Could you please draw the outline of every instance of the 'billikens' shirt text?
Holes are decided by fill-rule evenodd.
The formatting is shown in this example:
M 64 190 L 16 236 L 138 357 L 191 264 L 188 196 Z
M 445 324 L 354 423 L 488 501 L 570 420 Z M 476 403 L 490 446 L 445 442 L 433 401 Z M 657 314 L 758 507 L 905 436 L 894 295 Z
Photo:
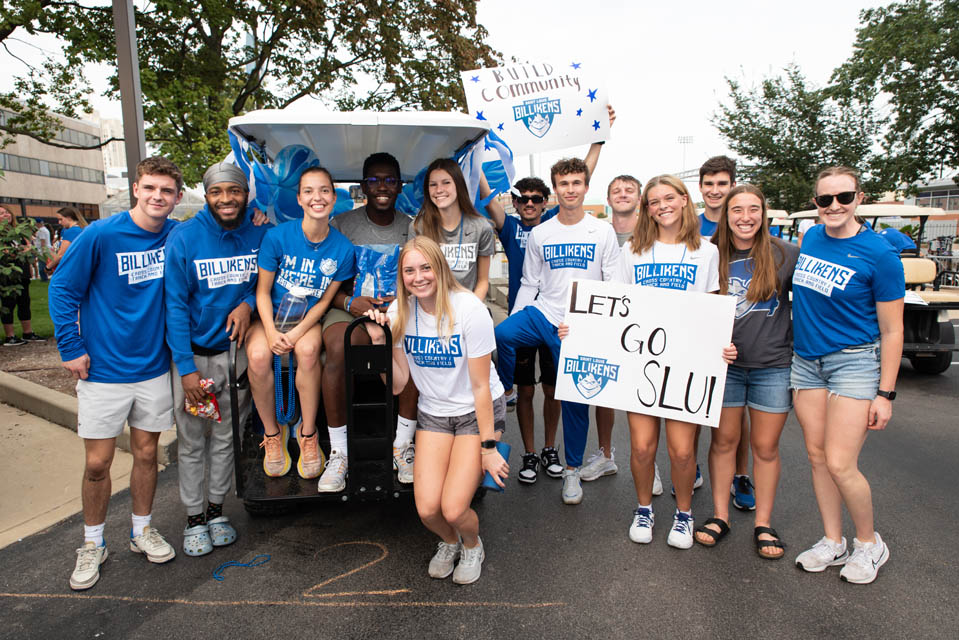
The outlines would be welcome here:
M 256 254 L 241 256 L 225 257 L 193 260 L 198 280 L 205 281 L 210 289 L 249 282 L 257 272 L 257 258 Z
M 302 287 L 308 289 L 308 295 L 321 298 L 332 280 L 332 276 L 337 270 L 337 260 L 330 258 L 321 258 L 319 264 L 320 275 L 316 274 L 316 259 L 290 255 L 285 255 L 278 275 L 276 280 L 277 284 L 289 290 L 295 287 Z
M 417 366 L 433 368 L 455 368 L 456 364 L 455 359 L 463 356 L 460 333 L 447 338 L 410 335 L 405 335 L 405 352 L 411 358 Z
M 564 243 L 562 244 L 547 244 L 543 246 L 544 261 L 548 264 L 550 269 L 563 269 L 567 268 L 582 269 L 587 269 L 589 265 L 595 258 L 595 243 Z
M 668 289 L 687 290 L 696 280 L 698 265 L 677 263 L 657 264 L 638 264 L 634 266 L 634 282 L 641 285 Z
M 164 248 L 149 251 L 117 253 L 118 271 L 118 276 L 127 276 L 127 283 L 132 284 L 162 278 L 164 274 Z
M 793 285 L 805 287 L 816 291 L 830 298 L 835 289 L 845 290 L 846 286 L 857 273 L 853 269 L 805 254 L 800 254 L 793 277 Z

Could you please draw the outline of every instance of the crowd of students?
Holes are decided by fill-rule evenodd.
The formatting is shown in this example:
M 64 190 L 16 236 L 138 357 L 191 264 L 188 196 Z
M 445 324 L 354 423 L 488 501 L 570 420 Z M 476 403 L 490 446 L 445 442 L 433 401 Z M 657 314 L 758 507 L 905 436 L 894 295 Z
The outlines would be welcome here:
M 770 234 L 765 197 L 757 187 L 735 184 L 735 164 L 725 157 L 707 161 L 699 179 L 707 210 L 699 217 L 683 181 L 665 174 L 642 184 L 630 175 L 617 176 L 607 188 L 612 225 L 587 215 L 583 206 L 600 146 L 594 144 L 587 161 L 565 158 L 550 169 L 559 207 L 544 211 L 551 189 L 538 178 L 523 178 L 512 192 L 518 219 L 491 202 L 488 219 L 475 210 L 458 164 L 438 159 L 425 171 L 423 209 L 412 221 L 394 209 L 401 185 L 397 159 L 380 152 L 365 160 L 361 185 L 367 204 L 330 220 L 336 198 L 333 175 L 319 166 L 302 172 L 297 196 L 304 218 L 273 227 L 257 224 L 247 215 L 248 187 L 244 173 L 232 164 L 215 164 L 204 173 L 205 207 L 181 225 L 167 218 L 182 195 L 182 174 L 164 158 L 150 158 L 137 166 L 134 209 L 90 225 L 63 254 L 50 287 L 50 309 L 64 366 L 77 377 L 78 429 L 87 450 L 83 482 L 84 539 L 69 583 L 74 590 L 92 588 L 108 555 L 103 536 L 115 439 L 129 422 L 133 455 L 130 549 L 159 564 L 174 558 L 175 550 L 152 524 L 158 434 L 177 423 L 180 491 L 187 518 L 182 547 L 187 556 L 204 555 L 235 541 L 238 534 L 221 508 L 232 483 L 233 453 L 229 411 L 248 417 L 250 397 L 231 405 L 226 381 L 230 341 L 245 349 L 253 400 L 263 425 L 263 471 L 274 478 L 292 472 L 288 426 L 276 417 L 275 357 L 293 353 L 301 407 L 296 472 L 323 492 L 343 491 L 349 467 L 343 386 L 343 343 L 347 321 L 364 315 L 376 321 L 351 334 L 355 343 L 386 344 L 382 324 L 392 328 L 393 392 L 400 397 L 393 458 L 399 482 L 412 483 L 418 515 L 439 540 L 428 574 L 466 585 L 479 579 L 485 555 L 477 515 L 469 503 L 485 471 L 501 486 L 511 470 L 497 449 L 514 386 L 524 453 L 518 481 L 535 483 L 541 464 L 549 477 L 562 477 L 562 502 L 576 505 L 584 499 L 582 483 L 618 472 L 611 443 L 613 410 L 596 408 L 599 449 L 584 461 L 589 424 L 588 405 L 553 399 L 568 284 L 579 277 L 737 297 L 732 343 L 720 355 L 729 364 L 720 425 L 712 430 L 708 457 L 714 515 L 695 528 L 690 499 L 702 480 L 696 456 L 700 427 L 683 421 L 664 421 L 676 507 L 666 543 L 678 548 L 713 546 L 729 533 L 729 502 L 755 513 L 755 549 L 763 558 L 782 558 L 786 546 L 771 522 L 780 469 L 778 442 L 787 416 L 794 404 L 806 441 L 825 536 L 795 560 L 807 572 L 841 564 L 843 580 L 870 583 L 890 553 L 874 527 L 869 485 L 856 464 L 868 430 L 883 429 L 889 420 L 902 344 L 903 274 L 897 254 L 881 237 L 856 223 L 855 210 L 863 197 L 855 170 L 836 166 L 823 171 L 814 188 L 822 224 L 807 231 L 802 251 Z M 629 411 L 630 464 L 637 500 L 627 532 L 631 541 L 648 544 L 653 539 L 653 497 L 664 492 L 656 462 L 661 419 Z M 485 300 L 497 232 L 510 259 L 509 317 L 494 328 Z M 366 290 L 359 254 L 364 247 L 397 255 L 395 286 Z M 273 317 L 284 296 L 295 289 L 309 308 L 295 326 L 276 326 Z M 544 394 L 544 448 L 536 453 L 532 404 L 537 353 Z M 214 424 L 185 410 L 210 392 L 217 396 L 223 421 Z M 850 554 L 840 525 L 843 503 L 857 527 Z M 331 446 L 327 460 L 316 435 L 325 417 Z M 555 446 L 559 413 L 562 417 L 563 464 Z M 696 265 L 682 279 L 670 265 Z M 752 449 L 755 491 L 745 466 Z

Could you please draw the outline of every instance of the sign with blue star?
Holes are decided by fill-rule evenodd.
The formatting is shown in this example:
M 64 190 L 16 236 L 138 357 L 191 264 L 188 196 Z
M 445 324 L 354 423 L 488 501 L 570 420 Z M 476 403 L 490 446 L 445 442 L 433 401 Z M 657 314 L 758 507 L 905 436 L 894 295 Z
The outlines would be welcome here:
M 561 61 L 535 62 L 465 71 L 461 75 L 469 111 L 478 120 L 493 123 L 498 134 L 516 156 L 581 146 L 609 139 L 609 120 L 606 107 L 608 100 L 601 67 L 577 57 Z

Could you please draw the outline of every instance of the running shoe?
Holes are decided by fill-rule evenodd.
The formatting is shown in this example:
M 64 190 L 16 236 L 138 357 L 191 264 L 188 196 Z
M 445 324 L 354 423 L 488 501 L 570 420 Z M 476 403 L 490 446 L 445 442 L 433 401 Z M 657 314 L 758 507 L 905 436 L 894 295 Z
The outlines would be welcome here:
M 453 582 L 462 585 L 474 583 L 478 580 L 481 574 L 482 566 L 485 556 L 482 540 L 478 538 L 478 545 L 470 549 L 461 545 L 461 549 L 460 560 L 453 572 Z
M 694 520 L 692 516 L 677 510 L 674 516 L 673 526 L 669 533 L 667 540 L 668 545 L 680 549 L 690 549 L 693 545 L 693 530 Z
M 133 536 L 131 530 L 130 545 L 130 551 L 144 554 L 151 563 L 164 563 L 172 560 L 175 556 L 174 548 L 170 545 L 156 529 L 148 525 L 139 536 Z
M 98 546 L 92 541 L 86 541 L 83 546 L 76 550 L 77 556 L 75 568 L 69 580 L 70 586 L 73 590 L 85 590 L 94 586 L 100 577 L 99 568 L 106 560 L 109 554 L 105 545 Z
M 263 439 L 260 444 L 260 447 L 265 449 L 263 464 L 264 471 L 267 476 L 274 477 L 280 477 L 286 475 L 289 471 L 292 464 L 292 460 L 287 447 L 288 433 L 286 425 L 280 425 L 278 433 L 272 436 L 264 435 Z
M 540 455 L 542 464 L 547 475 L 554 478 L 558 478 L 563 477 L 563 467 L 559 460 L 557 451 L 552 447 L 544 447 Z
M 808 572 L 821 572 L 830 566 L 844 565 L 848 558 L 847 541 L 843 536 L 841 542 L 837 543 L 824 536 L 812 547 L 798 555 L 795 561 L 798 566 Z
M 733 496 L 733 505 L 737 508 L 744 511 L 750 511 L 755 510 L 755 495 L 753 489 L 753 485 L 748 475 L 735 475 L 731 488 L 731 493 Z
M 883 566 L 889 558 L 889 548 L 882 540 L 878 532 L 874 532 L 876 542 L 864 543 L 854 537 L 853 544 L 853 551 L 840 572 L 840 578 L 844 581 L 856 584 L 869 584 L 876 579 L 879 568 Z
M 650 543 L 652 539 L 652 532 L 654 524 L 654 515 L 651 509 L 637 507 L 633 513 L 633 519 L 629 529 L 629 536 L 630 540 L 637 543 L 646 544 Z
M 536 482 L 538 476 L 539 456 L 534 452 L 523 454 L 522 461 L 522 467 L 518 474 L 518 478 L 519 482 L 527 484 L 532 484 Z
M 572 469 L 564 469 L 562 473 L 563 479 L 562 499 L 565 504 L 573 505 L 581 503 L 583 498 L 583 492 L 581 484 L 580 471 L 579 467 Z
M 504 394 L 506 401 L 506 411 L 511 412 L 515 411 L 517 404 L 517 394 L 513 388 Z
M 23 340 L 29 342 L 44 342 L 47 340 L 40 336 L 35 333 L 31 332 L 32 333 L 24 333 L 22 337 Z
M 317 478 L 323 469 L 324 463 L 324 456 L 318 444 L 318 436 L 316 431 L 308 436 L 302 435 L 302 424 L 297 430 L 297 440 L 299 445 L 300 453 L 297 464 L 297 471 L 301 478 L 308 479 Z
M 4 340 L 3 345 L 5 347 L 19 346 L 27 343 L 26 341 L 18 337 L 14 336 L 9 336 Z
M 440 541 L 437 546 L 437 550 L 430 561 L 428 570 L 430 577 L 438 579 L 444 579 L 448 577 L 453 573 L 455 560 L 461 551 L 461 546 L 460 542 L 454 543 L 453 544 Z
M 652 495 L 657 496 L 662 495 L 663 491 L 663 484 L 661 478 L 659 469 L 658 464 L 654 463 L 654 477 L 652 489 Z
M 330 456 L 326 463 L 326 468 L 319 480 L 317 490 L 321 493 L 328 493 L 343 491 L 346 487 L 345 479 L 347 474 L 347 456 L 341 453 L 337 450 L 331 450 Z
M 414 448 L 414 442 L 408 441 L 399 447 L 393 447 L 393 466 L 397 473 L 397 479 L 402 484 L 412 484 L 414 478 L 413 474 L 415 453 Z
M 585 465 L 581 469 L 580 474 L 582 481 L 592 481 L 604 476 L 616 474 L 619 470 L 614 460 L 614 456 L 615 448 L 611 449 L 610 456 L 606 457 L 602 447 L 588 458 Z

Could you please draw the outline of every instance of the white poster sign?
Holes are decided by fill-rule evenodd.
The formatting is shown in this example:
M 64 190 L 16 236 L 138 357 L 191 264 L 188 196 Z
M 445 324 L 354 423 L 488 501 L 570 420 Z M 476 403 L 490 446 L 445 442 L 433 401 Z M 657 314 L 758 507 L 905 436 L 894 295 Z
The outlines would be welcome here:
M 736 301 L 734 297 L 587 280 L 573 280 L 568 296 L 566 322 L 570 328 L 569 336 L 563 340 L 556 384 L 556 398 L 602 406 L 716 427 L 719 420 L 725 386 L 726 367 L 721 351 L 731 340 Z
M 605 85 L 598 66 L 574 59 L 563 61 L 539 62 L 461 72 L 470 115 L 489 124 L 491 131 L 504 140 L 516 156 L 587 144 L 608 139 L 609 121 L 606 107 L 608 100 Z

